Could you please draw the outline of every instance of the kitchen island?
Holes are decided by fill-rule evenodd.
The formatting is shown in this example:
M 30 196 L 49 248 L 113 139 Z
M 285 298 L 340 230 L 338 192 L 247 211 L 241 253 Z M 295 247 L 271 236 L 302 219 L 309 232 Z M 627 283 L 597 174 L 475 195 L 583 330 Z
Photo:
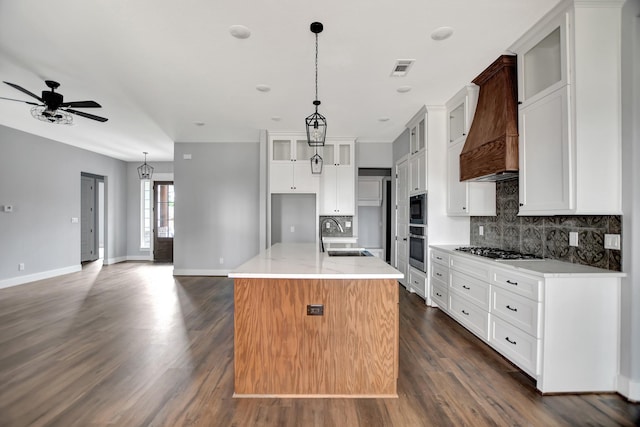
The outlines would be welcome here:
M 369 256 L 330 256 L 313 244 L 276 244 L 234 270 L 229 276 L 234 279 L 234 347 L 235 397 L 397 397 L 398 353 L 398 280 L 403 274 L 378 258 Z

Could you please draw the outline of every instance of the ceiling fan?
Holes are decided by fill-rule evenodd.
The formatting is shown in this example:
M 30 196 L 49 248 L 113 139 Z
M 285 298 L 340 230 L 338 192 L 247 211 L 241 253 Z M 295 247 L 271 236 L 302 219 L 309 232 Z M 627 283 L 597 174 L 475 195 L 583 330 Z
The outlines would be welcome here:
M 45 84 L 51 89 L 42 91 L 42 97 L 38 96 L 31 92 L 16 84 L 4 81 L 8 85 L 38 100 L 41 104 L 33 102 L 10 98 L 0 97 L 0 99 L 22 102 L 34 106 L 31 110 L 32 116 L 40 120 L 52 123 L 65 124 L 71 124 L 73 121 L 71 114 L 102 122 L 107 122 L 107 118 L 102 117 L 69 108 L 101 108 L 101 105 L 94 101 L 85 101 L 63 102 L 63 95 L 54 91 L 61 85 L 59 83 L 51 80 L 46 80 Z

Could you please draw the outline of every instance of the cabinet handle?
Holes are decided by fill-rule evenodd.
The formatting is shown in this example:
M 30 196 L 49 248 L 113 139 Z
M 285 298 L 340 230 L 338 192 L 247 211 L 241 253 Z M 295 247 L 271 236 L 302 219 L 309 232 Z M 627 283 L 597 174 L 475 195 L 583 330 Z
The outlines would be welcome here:
M 462 209 L 465 210 L 466 210 L 466 207 L 463 206 Z
M 464 136 L 466 136 L 466 133 L 461 134 Z
M 436 276 L 442 277 L 442 274 L 440 273 L 436 273 L 435 272 Z
M 525 205 L 523 203 L 519 203 L 520 208 L 521 207 Z
M 436 256 L 437 261 L 438 260 L 442 260 L 442 258 L 438 256 Z
M 518 282 L 515 282 L 510 280 L 506 280 L 506 283 L 516 286 L 518 286 Z
M 442 297 L 442 295 L 438 292 L 436 292 L 436 294 L 438 297 Z
M 467 312 L 463 309 L 464 310 L 461 310 L 462 313 L 467 316 L 470 314 Z
M 507 305 L 506 308 L 514 312 L 517 312 L 518 311 L 517 308 L 514 308 L 509 305 Z
M 407 241 L 407 238 L 404 238 L 401 240 L 406 241 Z
M 466 290 L 470 290 L 471 288 L 465 285 L 461 286 Z
M 517 345 L 517 342 L 512 340 L 508 337 L 505 337 L 505 340 L 508 342 L 513 345 Z

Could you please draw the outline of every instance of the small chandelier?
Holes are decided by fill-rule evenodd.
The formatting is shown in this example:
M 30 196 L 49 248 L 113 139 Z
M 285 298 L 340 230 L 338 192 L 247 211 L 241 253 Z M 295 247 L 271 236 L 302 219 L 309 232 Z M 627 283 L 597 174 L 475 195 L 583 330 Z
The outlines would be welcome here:
M 325 117 L 318 113 L 318 107 L 321 103 L 318 99 L 318 34 L 323 31 L 323 24 L 319 22 L 313 22 L 310 26 L 310 30 L 314 33 L 316 38 L 315 47 L 315 99 L 313 102 L 316 111 L 305 119 L 307 136 L 307 139 L 309 146 L 325 146 L 326 128 L 327 125 Z
M 317 153 L 317 147 L 315 155 L 310 158 L 311 166 L 311 170 L 312 174 L 321 174 L 322 172 L 323 164 L 323 160 L 321 156 Z
M 143 164 L 137 168 L 140 181 L 141 180 L 148 180 L 152 178 L 154 168 L 151 166 L 147 164 L 146 158 L 147 152 L 143 152 L 145 157 L 144 160 L 144 164 Z

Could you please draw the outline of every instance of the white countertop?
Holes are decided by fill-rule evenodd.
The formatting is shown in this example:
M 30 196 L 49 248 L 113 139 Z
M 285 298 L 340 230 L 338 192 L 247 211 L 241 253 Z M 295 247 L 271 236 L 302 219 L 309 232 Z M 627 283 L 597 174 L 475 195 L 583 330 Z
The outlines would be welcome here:
M 457 256 L 461 256 L 481 262 L 492 263 L 496 266 L 545 277 L 592 277 L 596 275 L 599 277 L 626 277 L 625 273 L 578 264 L 549 259 L 535 260 L 497 260 L 457 251 L 454 249 L 464 245 L 430 245 L 430 247 L 436 249 L 448 252 Z
M 403 277 L 402 273 L 375 256 L 365 257 L 331 257 L 325 252 L 321 252 L 317 244 L 309 243 L 290 243 L 286 244 L 278 243 L 235 269 L 227 276 L 231 278 L 279 278 L 302 279 L 399 279 Z

